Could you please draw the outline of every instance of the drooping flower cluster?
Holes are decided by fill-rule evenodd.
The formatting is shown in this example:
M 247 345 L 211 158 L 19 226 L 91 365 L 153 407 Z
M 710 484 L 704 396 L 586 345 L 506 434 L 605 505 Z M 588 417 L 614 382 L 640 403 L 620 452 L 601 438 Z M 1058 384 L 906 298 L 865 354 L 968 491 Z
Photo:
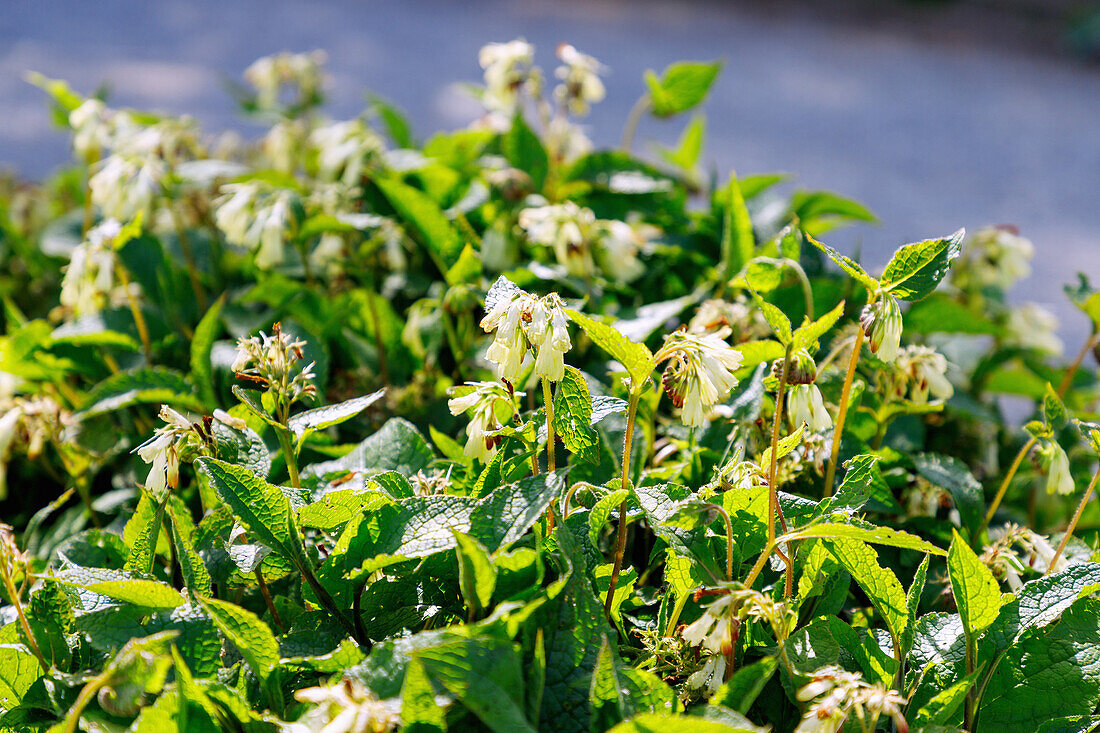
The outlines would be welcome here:
M 821 392 L 816 383 L 792 385 L 789 392 L 789 407 L 791 422 L 795 425 L 805 425 L 809 431 L 817 433 L 823 432 L 832 427 L 832 419 L 825 406 Z
M 947 364 L 946 358 L 932 348 L 925 346 L 913 345 L 902 348 L 895 362 L 893 376 L 887 395 L 896 399 L 903 399 L 908 391 L 908 399 L 917 404 L 926 404 L 930 396 L 937 400 L 948 400 L 954 395 L 954 389 L 950 381 L 946 378 Z
M 797 692 L 797 699 L 803 702 L 813 701 L 796 729 L 796 733 L 838 733 L 850 715 L 854 714 L 864 730 L 875 730 L 877 722 L 883 716 L 891 718 L 899 733 L 907 733 L 908 726 L 901 709 L 907 701 L 902 694 L 881 684 L 868 685 L 858 673 L 851 673 L 835 665 L 828 665 L 817 670 L 810 681 Z
M 1010 311 L 1007 322 L 1008 342 L 1021 347 L 1053 355 L 1061 354 L 1064 348 L 1063 341 L 1056 335 L 1059 324 L 1057 317 L 1047 309 L 1035 303 L 1026 303 Z
M 486 87 L 481 101 L 488 110 L 510 117 L 516 112 L 520 93 L 533 82 L 538 83 L 532 69 L 534 47 L 521 38 L 503 43 L 489 43 L 480 49 L 478 60 L 483 70 Z
M 240 378 L 257 383 L 270 390 L 278 402 L 288 405 L 303 397 L 316 395 L 313 370 L 316 362 L 311 362 L 304 366 L 297 364 L 306 358 L 302 349 L 307 343 L 294 338 L 283 331 L 281 324 L 275 323 L 270 336 L 262 332 L 256 337 L 238 339 L 237 356 L 230 369 Z
M 1055 572 L 1065 569 L 1068 563 L 1065 555 L 1060 556 L 1052 568 L 1051 563 L 1055 560 L 1056 551 L 1047 538 L 1029 529 L 1010 523 L 998 528 L 990 528 L 989 535 L 991 542 L 984 547 L 979 559 L 988 566 L 995 576 L 1004 580 L 1008 584 L 1010 591 L 1016 592 L 1025 585 L 1021 577 L 1029 567 L 1040 573 Z
M 1070 468 L 1069 460 L 1065 451 L 1057 441 L 1051 439 L 1043 442 L 1037 451 L 1041 462 L 1047 473 L 1046 489 L 1048 494 L 1070 495 L 1075 491 L 1075 485 Z
M 498 383 L 488 382 L 468 382 L 464 385 L 450 388 L 448 406 L 452 415 L 458 415 L 464 412 L 470 413 L 470 418 L 466 428 L 467 440 L 464 449 L 466 455 L 486 463 L 496 451 L 500 439 L 493 434 L 516 414 L 514 396 Z
M 349 678 L 344 678 L 332 685 L 300 689 L 295 694 L 295 700 L 312 705 L 298 720 L 283 727 L 285 733 L 386 733 L 397 729 L 400 724 L 401 699 L 397 698 L 390 700 L 379 700 L 369 689 Z
M 587 114 L 591 104 L 601 102 L 607 93 L 599 75 L 602 67 L 596 59 L 580 52 L 570 44 L 564 43 L 557 47 L 557 55 L 562 63 L 555 71 L 555 76 L 562 82 L 554 90 L 555 100 L 575 116 L 583 116 Z
M 13 453 L 19 448 L 30 460 L 36 459 L 50 442 L 58 442 L 63 439 L 65 430 L 74 423 L 72 415 L 49 396 L 40 395 L 29 397 L 15 397 L 8 399 L 0 399 L 0 499 L 7 496 L 7 466 Z
M 486 332 L 495 332 L 494 340 L 485 354 L 488 360 L 496 364 L 498 376 L 513 385 L 521 375 L 523 362 L 529 347 L 535 350 L 534 375 L 552 382 L 560 382 L 564 374 L 564 355 L 572 346 L 568 331 L 568 322 L 561 297 L 552 293 L 538 300 L 501 277 L 486 299 L 487 312 L 480 324 Z
M 228 184 L 221 186 L 223 195 L 214 201 L 216 207 L 215 222 L 230 243 L 255 251 L 255 261 L 258 268 L 267 269 L 280 265 L 284 258 L 284 243 L 290 235 L 295 223 L 293 208 L 296 196 L 291 190 L 275 188 L 259 182 L 254 181 L 246 183 Z
M 1034 255 L 1034 245 L 1027 239 L 1020 236 L 1014 227 L 999 226 L 980 229 L 968 239 L 965 251 L 952 269 L 952 282 L 962 290 L 967 291 L 993 288 L 1003 291 L 1009 289 L 1015 282 L 1029 276 L 1031 272 L 1030 262 Z
M 658 353 L 658 360 L 669 359 L 661 380 L 664 388 L 676 407 L 682 408 L 681 419 L 687 426 L 700 427 L 706 424 L 707 414 L 713 406 L 725 398 L 738 382 L 733 373 L 740 367 L 742 359 L 740 352 L 734 350 L 723 340 L 724 332 L 702 335 L 693 334 L 681 328 L 667 337 L 664 345 Z
M 319 102 L 326 78 L 322 68 L 328 56 L 322 51 L 314 51 L 310 53 L 291 53 L 285 52 L 257 59 L 244 71 L 244 78 L 256 91 L 256 105 L 260 110 L 275 111 L 287 96 L 290 107 L 309 107 Z
M 359 185 L 368 158 L 384 149 L 381 138 L 360 118 L 346 121 L 334 122 L 316 127 L 310 134 L 309 142 L 317 157 L 317 167 L 318 177 L 326 181 L 339 181 L 349 186 Z
M 899 302 L 892 296 L 884 293 L 876 302 L 869 304 L 863 309 L 860 319 L 868 338 L 868 342 L 871 352 L 884 362 L 893 362 L 898 356 L 903 325 Z
M 150 464 L 150 469 L 145 482 L 145 487 L 154 497 L 159 498 L 169 489 L 178 487 L 180 459 L 181 453 L 191 442 L 193 437 L 198 437 L 197 428 L 183 415 L 166 405 L 162 405 L 159 416 L 166 424 L 156 429 L 152 437 L 134 450 L 145 463 Z
M 520 213 L 518 223 L 532 243 L 551 248 L 557 261 L 571 275 L 586 279 L 591 277 L 598 271 L 615 283 L 626 284 L 640 277 L 646 271 L 639 257 L 661 233 L 658 228 L 639 221 L 629 223 L 616 220 L 597 220 L 591 209 L 567 201 L 560 204 L 550 204 L 525 208 Z
M 69 264 L 65 267 L 60 294 L 60 303 L 78 316 L 98 312 L 109 304 L 119 304 L 125 301 L 127 295 L 121 284 L 116 286 L 115 273 L 117 258 L 114 243 L 122 230 L 118 220 L 108 219 L 89 230 L 86 240 L 71 251 Z M 131 282 L 130 287 L 136 292 L 130 293 L 136 295 L 141 287 Z

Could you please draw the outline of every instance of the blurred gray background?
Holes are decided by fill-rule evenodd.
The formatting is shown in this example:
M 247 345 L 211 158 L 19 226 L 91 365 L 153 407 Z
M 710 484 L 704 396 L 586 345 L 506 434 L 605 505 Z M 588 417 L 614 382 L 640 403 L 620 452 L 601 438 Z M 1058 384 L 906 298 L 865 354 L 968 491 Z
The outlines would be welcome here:
M 480 80 L 476 51 L 486 42 L 523 37 L 537 45 L 537 63 L 550 70 L 555 45 L 566 40 L 607 65 L 608 98 L 587 118 L 588 132 L 599 144 L 617 143 L 626 113 L 643 89 L 642 73 L 676 60 L 725 58 L 726 66 L 707 103 L 708 139 L 704 156 L 720 174 L 783 171 L 797 174 L 796 186 L 828 188 L 864 201 L 882 223 L 838 232 L 829 241 L 844 252 L 859 247 L 870 266 L 881 266 L 897 244 L 988 224 L 1013 223 L 1037 245 L 1035 272 L 1016 294 L 1055 309 L 1071 351 L 1085 332 L 1085 319 L 1065 303 L 1060 289 L 1079 269 L 1100 282 L 1100 67 L 1065 51 L 1065 0 L 962 0 L 952 3 L 779 0 L 767 3 L 695 0 L 595 0 L 557 3 L 425 0 L 374 2 L 287 0 L 199 0 L 30 2 L 0 0 L 0 163 L 31 177 L 44 177 L 68 158 L 66 136 L 51 126 L 45 95 L 22 80 L 27 69 L 68 80 L 82 93 L 108 83 L 113 103 L 197 116 L 209 133 L 231 127 L 253 135 L 259 131 L 238 116 L 224 86 L 258 56 L 274 52 L 325 49 L 333 79 L 328 110 L 337 118 L 359 113 L 369 89 L 406 109 L 419 136 L 469 123 L 479 110 L 454 84 Z M 686 120 L 644 123 L 638 140 L 673 141 Z

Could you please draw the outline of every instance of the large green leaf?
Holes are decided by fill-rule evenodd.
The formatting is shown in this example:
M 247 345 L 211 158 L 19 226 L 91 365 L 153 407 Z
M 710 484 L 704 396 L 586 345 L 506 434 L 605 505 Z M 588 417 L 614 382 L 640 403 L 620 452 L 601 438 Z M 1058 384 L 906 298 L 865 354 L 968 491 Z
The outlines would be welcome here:
M 269 690 L 276 689 L 274 685 L 268 684 L 276 674 L 280 660 L 279 646 L 270 628 L 254 613 L 229 602 L 210 598 L 199 597 L 198 601 L 224 636 L 240 653 Z
M 254 537 L 260 540 L 287 559 L 296 562 L 302 557 L 303 550 L 293 521 L 290 502 L 280 488 L 268 483 L 245 468 L 212 458 L 201 458 L 196 461 L 197 469 L 204 474 L 217 493 L 229 506 L 235 515 Z
M 344 422 L 354 417 L 382 397 L 385 393 L 384 389 L 370 394 L 335 404 L 311 409 L 297 414 L 289 419 L 288 426 L 296 436 L 300 445 L 313 431 L 324 429 Z
M 1029 629 L 1007 652 L 1004 659 L 996 666 L 985 689 L 977 717 L 976 732 L 1030 733 L 1052 718 L 1092 713 L 1100 699 L 1100 600 L 1085 599 L 1078 602 L 1050 627 Z
M 10 710 L 18 705 L 32 685 L 41 675 L 42 671 L 36 659 L 29 649 L 21 645 L 6 645 L 0 645 L 0 713 Z
M 858 539 L 840 538 L 830 538 L 831 551 L 835 558 L 851 575 L 864 591 L 885 622 L 895 640 L 901 639 L 908 623 L 908 607 L 905 592 L 893 571 L 879 565 L 875 551 L 869 546 Z
M 953 260 L 960 254 L 965 230 L 960 229 L 950 236 L 904 245 L 896 251 L 886 267 L 880 280 L 884 290 L 895 297 L 912 301 L 920 300 L 932 293 L 946 274 Z
M 887 545 L 939 555 L 946 555 L 943 550 L 928 542 L 906 532 L 885 527 L 835 523 L 826 522 L 810 525 L 783 535 L 776 541 L 783 542 L 813 538 L 840 539 L 851 539 L 869 543 Z
M 456 542 L 456 554 L 458 562 L 459 588 L 469 608 L 476 614 L 489 607 L 496 583 L 496 570 L 485 547 L 473 537 L 453 529 Z
M 221 314 L 227 298 L 223 293 L 209 308 L 196 327 L 191 341 L 190 364 L 192 377 L 205 404 L 210 407 L 214 406 L 218 403 L 215 393 L 211 357 L 211 353 L 215 340 L 219 334 Z
M 975 635 L 983 631 L 995 621 L 1001 606 L 1001 594 L 996 581 L 987 565 L 981 561 L 965 541 L 953 530 L 953 539 L 948 553 L 947 567 L 955 602 L 966 631 L 968 635 Z
M 833 248 L 817 240 L 807 233 L 806 237 L 808 241 L 820 250 L 849 275 L 862 284 L 870 292 L 875 292 L 879 286 L 879 282 L 869 275 L 863 267 L 852 259 L 842 255 Z
M 118 372 L 98 384 L 86 396 L 81 411 L 75 416 L 84 419 L 122 409 L 139 404 L 159 404 L 164 403 L 196 411 L 203 410 L 203 404 L 193 393 L 192 387 L 186 378 L 178 372 L 164 367 L 149 367 L 130 371 Z
M 69 568 L 56 573 L 54 578 L 64 585 L 85 590 L 118 601 L 149 609 L 173 609 L 185 603 L 185 599 L 177 590 L 160 581 L 138 577 L 122 571 L 99 568 Z
M 434 458 L 433 450 L 413 424 L 402 418 L 391 418 L 375 433 L 360 443 L 341 458 L 308 466 L 303 473 L 309 475 L 323 476 L 328 473 L 352 471 L 358 474 L 396 471 L 406 476 L 412 476 L 429 465 Z

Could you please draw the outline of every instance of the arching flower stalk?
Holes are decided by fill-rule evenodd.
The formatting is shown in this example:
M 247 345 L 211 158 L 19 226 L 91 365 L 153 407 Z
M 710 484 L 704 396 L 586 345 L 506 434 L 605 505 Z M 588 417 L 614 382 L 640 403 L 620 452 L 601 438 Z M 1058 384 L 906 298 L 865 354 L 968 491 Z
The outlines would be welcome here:
M 470 413 L 470 420 L 466 427 L 467 439 L 464 450 L 465 454 L 486 463 L 495 454 L 500 442 L 500 437 L 493 434 L 516 415 L 515 396 L 523 396 L 511 393 L 500 384 L 493 382 L 468 382 L 464 385 L 450 388 L 448 406 L 451 414 L 456 416 L 465 412 Z

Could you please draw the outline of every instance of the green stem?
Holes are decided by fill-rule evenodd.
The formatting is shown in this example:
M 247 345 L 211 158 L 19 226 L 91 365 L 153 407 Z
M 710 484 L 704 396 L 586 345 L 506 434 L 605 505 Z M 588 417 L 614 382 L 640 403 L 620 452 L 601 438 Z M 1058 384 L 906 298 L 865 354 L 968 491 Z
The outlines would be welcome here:
M 285 631 L 285 627 L 275 607 L 266 582 L 261 572 L 261 568 L 257 566 L 254 572 L 261 594 L 277 628 L 281 633 Z
M 1073 363 L 1071 364 L 1059 386 L 1057 393 L 1060 399 L 1064 397 L 1072 383 L 1074 377 L 1087 355 L 1096 345 L 1097 339 L 1100 334 L 1094 331 L 1086 341 L 1077 355 Z
M 292 446 L 290 438 L 291 434 L 290 430 L 284 425 L 279 425 L 275 431 L 277 435 L 283 452 L 291 486 L 296 489 L 301 488 L 299 473 L 297 463 L 297 456 Z
M 556 437 L 554 428 L 553 385 L 548 379 L 541 379 L 546 417 L 547 435 L 547 473 L 553 473 L 556 469 Z M 547 532 L 553 531 L 555 522 L 554 512 L 552 503 L 547 510 Z
M 638 99 L 629 112 L 624 128 L 620 145 L 622 152 L 629 153 L 631 152 L 638 127 L 643 117 L 650 107 L 650 98 L 647 92 Z
M 170 207 L 172 217 L 181 251 L 183 256 L 191 285 L 200 313 L 205 313 L 207 306 L 207 298 L 199 277 L 193 250 L 190 240 L 178 212 L 174 207 Z
M 983 535 L 1002 500 L 1012 480 L 1024 459 L 1038 440 L 1032 436 L 1024 445 L 1012 463 L 995 496 L 975 536 L 975 542 Z
M 776 397 L 772 433 L 769 472 L 769 503 L 768 526 L 768 545 L 775 545 L 775 524 L 776 514 L 781 512 L 776 484 L 778 456 L 777 457 L 780 427 L 784 404 L 784 396 L 790 372 L 790 361 L 791 349 L 788 345 L 784 358 L 782 371 Z
M 625 551 L 628 520 L 627 512 L 629 496 L 621 502 L 620 507 L 614 560 L 609 586 L 605 600 L 605 614 L 610 615 L 611 606 L 619 575 L 621 571 Z M 640 385 L 632 385 L 632 389 L 629 399 L 624 442 L 621 487 L 626 490 L 630 484 L 630 461 L 634 426 L 638 404 L 644 383 Z
M 20 625 L 26 638 L 27 644 L 38 661 L 43 671 L 48 671 L 49 667 L 30 627 L 22 606 L 19 593 L 14 584 L 14 580 L 8 571 L 8 558 L 0 557 L 0 573 L 11 604 L 15 608 Z
M 372 282 L 372 287 L 367 293 L 368 314 L 371 320 L 378 360 L 379 374 L 382 380 L 383 386 L 388 387 L 390 383 L 389 379 L 385 345 L 382 333 L 381 320 L 374 299 L 376 295 Z M 456 363 L 460 360 L 455 353 Z
M 866 331 L 861 324 L 857 333 L 842 390 L 838 412 L 834 425 L 830 459 L 825 479 L 823 496 L 828 497 L 832 495 L 844 425 L 846 421 L 851 390 Z
M 964 703 L 964 728 L 967 730 L 973 730 L 973 725 L 978 699 L 977 692 L 972 686 L 967 692 L 966 699 Z M 965 645 L 965 670 L 967 675 L 973 674 L 975 661 L 974 639 L 972 634 L 966 634 Z
M 727 540 L 726 563 L 726 581 L 732 581 L 733 551 L 733 530 L 731 520 L 728 514 L 723 507 L 716 505 L 715 506 L 723 519 L 726 528 Z
M 119 262 L 116 266 L 116 273 L 123 287 L 127 300 L 142 346 L 146 360 L 151 366 L 152 360 L 151 342 L 146 321 L 138 303 L 130 288 L 131 284 L 127 269 Z
M 63 733 L 76 733 L 79 728 L 79 722 L 84 710 L 99 690 L 105 686 L 110 680 L 112 675 L 112 670 L 108 668 L 92 679 L 82 688 L 72 707 L 66 716 L 64 725 Z
M 1097 483 L 1100 478 L 1100 467 L 1098 467 L 1091 480 L 1079 504 L 1047 569 L 1044 574 L 1049 574 L 1057 563 L 1061 556 L 1086 506 L 1092 495 Z

